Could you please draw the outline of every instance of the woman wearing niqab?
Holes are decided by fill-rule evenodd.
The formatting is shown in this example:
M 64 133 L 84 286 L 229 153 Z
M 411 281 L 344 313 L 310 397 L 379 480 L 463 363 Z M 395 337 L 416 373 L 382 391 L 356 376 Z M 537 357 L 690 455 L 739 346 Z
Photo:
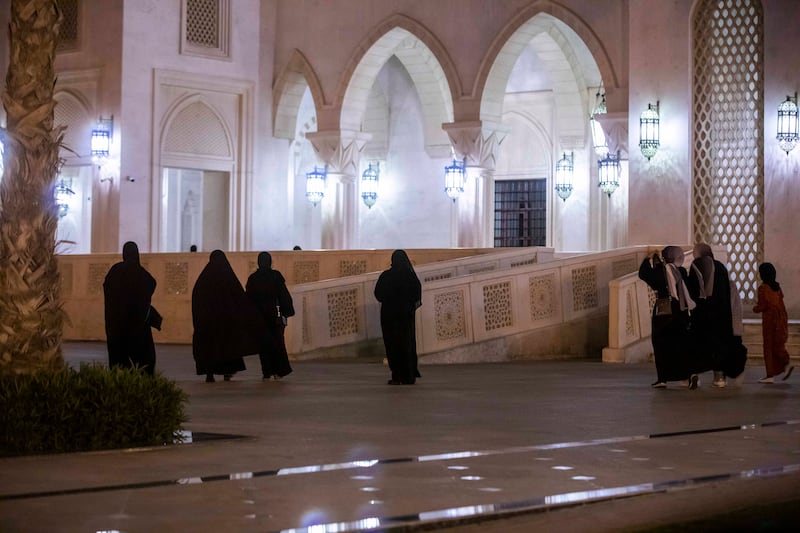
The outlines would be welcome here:
M 105 326 L 110 367 L 130 368 L 135 366 L 142 368 L 151 376 L 155 371 L 155 348 L 148 317 L 151 305 L 151 299 L 156 287 L 156 280 L 141 266 L 138 247 L 135 242 L 129 241 L 124 244 L 122 252 L 123 261 L 113 265 L 106 276 L 103 284 L 104 294 Z
M 255 305 L 264 320 L 265 326 L 261 336 L 261 346 L 259 354 L 263 378 L 277 380 L 292 372 L 284 340 L 285 319 L 294 315 L 293 302 L 281 272 L 272 268 L 272 256 L 267 252 L 261 252 L 258 256 L 258 269 L 250 275 L 247 281 L 245 292 Z
M 714 259 L 710 245 L 703 243 L 699 243 L 694 246 L 693 253 L 694 258 L 689 274 L 689 291 L 697 306 L 692 312 L 692 330 L 697 349 L 697 357 L 707 362 L 714 372 L 713 386 L 726 387 L 726 376 L 736 378 L 743 372 L 746 362 L 746 349 L 741 342 L 741 302 L 731 281 L 725 265 Z
M 689 311 L 695 307 L 686 287 L 687 271 L 682 267 L 683 251 L 679 246 L 667 246 L 662 251 L 663 262 L 656 252 L 652 257 L 646 257 L 641 264 L 639 270 L 639 277 L 656 292 L 658 298 L 669 298 L 671 311 L 667 314 L 657 314 L 655 305 L 652 314 L 652 340 L 657 376 L 657 380 L 651 385 L 655 388 L 665 388 L 668 381 L 687 381 L 689 388 L 697 388 L 698 380 L 692 359 L 694 354 L 689 333 Z
M 225 255 L 221 250 L 214 250 L 210 255 L 208 263 L 198 277 L 192 292 L 192 316 L 194 329 L 192 343 L 197 375 L 206 375 L 206 382 L 215 382 L 214 375 L 224 375 L 227 381 L 236 372 L 246 370 L 243 356 L 258 353 L 260 344 L 260 333 L 263 329 L 263 322 L 253 304 L 246 295 L 243 288 Z
M 380 319 L 384 345 L 391 374 L 390 384 L 413 384 L 420 375 L 417 367 L 418 363 L 416 348 L 415 311 L 421 304 L 421 284 L 405 251 L 396 249 L 391 256 L 391 268 L 382 272 L 375 286 L 374 295 L 381 304 Z

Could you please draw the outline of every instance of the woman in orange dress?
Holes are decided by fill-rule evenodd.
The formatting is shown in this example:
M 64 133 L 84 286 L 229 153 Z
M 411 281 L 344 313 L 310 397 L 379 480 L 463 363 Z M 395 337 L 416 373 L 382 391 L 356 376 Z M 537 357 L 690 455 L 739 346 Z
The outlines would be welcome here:
M 759 383 L 774 383 L 774 377 L 783 373 L 783 380 L 787 379 L 793 370 L 785 344 L 788 339 L 788 315 L 785 307 L 783 294 L 779 284 L 776 280 L 776 268 L 770 263 L 762 263 L 759 267 L 759 274 L 763 282 L 759 287 L 757 304 L 752 310 L 757 313 L 763 313 L 762 324 L 763 346 L 763 353 L 766 369 L 766 377 L 759 379 Z

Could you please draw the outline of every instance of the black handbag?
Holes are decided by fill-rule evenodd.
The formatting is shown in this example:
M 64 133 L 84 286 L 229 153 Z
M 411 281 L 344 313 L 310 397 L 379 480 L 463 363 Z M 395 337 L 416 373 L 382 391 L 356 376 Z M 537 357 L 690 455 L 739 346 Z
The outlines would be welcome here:
M 161 314 L 157 311 L 155 307 L 150 306 L 146 318 L 145 322 L 148 326 L 160 331 L 162 326 L 163 318 Z
M 656 299 L 655 308 L 655 316 L 667 316 L 672 314 L 672 299 L 668 296 L 669 297 L 658 298 Z

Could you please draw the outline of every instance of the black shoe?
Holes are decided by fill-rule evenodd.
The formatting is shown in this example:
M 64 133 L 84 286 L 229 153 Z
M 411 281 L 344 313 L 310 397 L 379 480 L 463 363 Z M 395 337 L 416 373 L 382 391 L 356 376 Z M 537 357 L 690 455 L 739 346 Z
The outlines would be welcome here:
M 212 383 L 215 382 L 215 379 L 213 374 L 207 374 L 206 377 L 205 381 L 208 383 Z
M 387 381 L 388 386 L 389 385 L 402 385 L 403 383 L 404 382 L 397 380 L 391 379 Z
M 657 380 L 658 381 L 652 383 L 650 387 L 660 389 L 662 388 L 666 388 L 667 387 L 667 383 L 663 381 Z
M 783 381 L 787 380 L 790 376 L 795 368 L 793 364 L 790 363 L 786 368 L 784 374 L 782 378 Z

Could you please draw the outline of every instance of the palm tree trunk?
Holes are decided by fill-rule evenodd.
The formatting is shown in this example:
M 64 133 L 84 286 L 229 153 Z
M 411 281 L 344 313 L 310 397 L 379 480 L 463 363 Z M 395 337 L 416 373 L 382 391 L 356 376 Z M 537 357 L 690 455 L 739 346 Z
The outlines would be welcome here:
M 53 130 L 55 103 L 53 99 L 55 79 L 54 64 L 60 18 L 60 12 L 55 0 L 11 0 L 9 65 L 2 100 L 7 116 L 7 129 L 3 134 L 5 167 L 0 189 L 0 374 L 26 373 L 57 368 L 63 365 L 61 352 L 62 330 L 64 318 L 60 293 L 60 279 L 54 252 L 58 218 L 54 195 L 54 184 L 59 165 L 59 148 L 62 136 L 62 130 Z

